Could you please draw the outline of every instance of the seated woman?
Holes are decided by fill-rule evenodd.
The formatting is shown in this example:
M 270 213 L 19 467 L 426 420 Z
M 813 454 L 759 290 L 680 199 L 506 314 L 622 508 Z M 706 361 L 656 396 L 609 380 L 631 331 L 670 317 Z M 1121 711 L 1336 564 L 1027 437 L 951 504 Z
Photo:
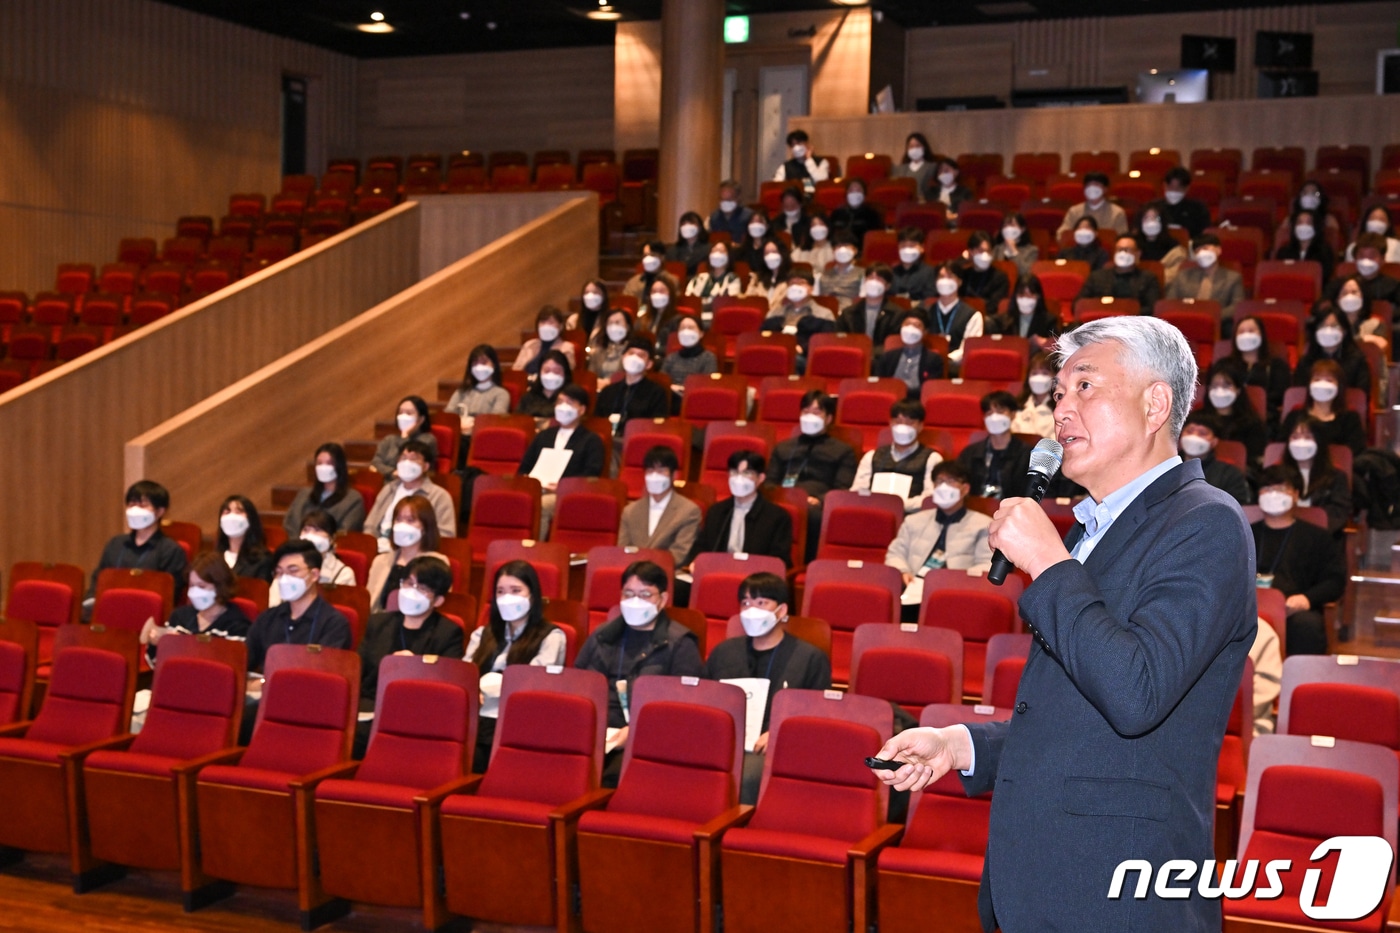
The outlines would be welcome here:
M 1373 314 L 1371 298 L 1360 277 L 1353 274 L 1343 279 L 1337 289 L 1335 305 L 1346 317 L 1349 326 L 1359 343 L 1372 343 L 1380 349 L 1384 358 L 1389 358 L 1389 327 L 1381 317 Z
M 1341 242 L 1342 232 L 1338 219 L 1330 210 L 1330 195 L 1314 180 L 1309 179 L 1300 186 L 1289 207 L 1289 214 L 1276 230 L 1273 246 L 1277 248 L 1287 243 L 1294 230 L 1297 213 L 1304 211 L 1309 212 L 1316 220 L 1316 236 L 1320 241 Z M 1324 281 L 1331 277 L 1329 272 L 1324 274 Z
M 566 322 L 566 329 L 580 330 L 587 335 L 592 335 L 597 328 L 600 313 L 610 306 L 610 301 L 607 286 L 603 280 L 595 278 L 586 281 L 580 294 L 580 312 L 568 315 Z
M 426 401 L 418 396 L 407 396 L 402 399 L 398 406 L 395 420 L 397 432 L 385 436 L 380 442 L 370 465 L 386 479 L 392 477 L 404 445 L 411 441 L 417 441 L 427 446 L 430 452 L 429 463 L 435 463 L 438 456 L 437 440 L 431 430 L 430 413 Z
M 1170 282 L 1187 256 L 1187 251 L 1178 240 L 1165 230 L 1163 220 L 1158 209 L 1149 205 L 1143 209 L 1139 221 L 1139 228 L 1134 238 L 1139 248 L 1139 260 L 1162 263 L 1166 282 Z
M 1091 272 L 1108 265 L 1111 258 L 1109 254 L 1103 247 L 1099 239 L 1097 222 L 1091 215 L 1084 215 L 1077 220 L 1072 234 L 1074 245 L 1060 250 L 1058 258 L 1087 262 Z
M 323 585 L 357 585 L 358 581 L 353 570 L 336 555 L 334 545 L 337 527 L 334 517 L 324 510 L 314 509 L 306 513 L 298 537 L 311 542 L 322 556 L 322 564 L 319 573 L 319 583 Z M 270 608 L 282 602 L 279 587 L 270 587 L 268 602 Z
M 1320 263 L 1322 271 L 1322 281 L 1331 280 L 1336 261 L 1335 254 L 1319 226 L 1329 218 L 1316 210 L 1298 209 L 1292 216 L 1287 240 L 1275 249 L 1273 258 L 1277 260 L 1312 261 Z
M 834 258 L 834 246 L 830 237 L 830 225 L 824 214 L 816 213 L 811 216 L 807 226 L 800 236 L 794 236 L 794 246 L 791 256 L 792 262 L 807 262 L 819 275 Z
M 328 442 L 316 448 L 314 464 L 315 484 L 298 492 L 284 518 L 283 527 L 289 537 L 297 535 L 302 527 L 307 513 L 317 509 L 324 510 L 333 516 L 339 528 L 349 532 L 361 532 L 366 514 L 366 506 L 360 493 L 351 485 L 347 460 L 343 448 L 338 443 Z
M 189 566 L 187 602 L 175 608 L 163 626 L 156 625 L 154 620 L 148 620 L 140 634 L 140 643 L 145 645 L 148 660 L 154 665 L 159 641 L 166 634 L 203 634 L 240 641 L 245 638 L 252 623 L 232 600 L 236 594 L 236 579 L 223 557 L 216 552 L 205 551 L 197 555 Z
M 1312 371 L 1315 364 L 1322 361 L 1333 361 L 1340 367 L 1342 378 L 1339 384 L 1343 389 L 1340 403 L 1344 408 L 1346 387 L 1362 389 L 1369 401 L 1372 385 L 1372 374 L 1369 362 L 1356 343 L 1354 332 L 1346 314 L 1340 311 L 1328 300 L 1322 299 L 1315 305 L 1312 319 L 1306 324 L 1307 344 L 1294 372 L 1293 382 L 1294 386 L 1308 386 L 1312 381 Z
M 412 495 L 400 501 L 395 507 L 390 550 L 377 555 L 369 568 L 367 586 L 371 599 L 371 610 L 382 611 L 389 593 L 396 589 L 406 574 L 407 565 L 418 556 L 431 556 L 451 564 L 446 556 L 437 552 L 440 533 L 436 515 L 432 505 L 425 496 Z
M 564 386 L 573 384 L 572 367 L 565 355 L 557 350 L 547 354 L 541 365 L 538 377 L 523 394 L 517 407 L 517 413 L 530 415 L 536 419 L 538 429 L 548 422 L 553 416 L 559 390 Z
M 1360 221 L 1356 232 L 1357 236 L 1368 233 L 1384 237 L 1386 244 L 1382 261 L 1386 263 L 1400 263 L 1400 240 L 1396 234 L 1389 211 L 1385 205 L 1379 204 L 1371 208 Z M 1347 262 L 1355 261 L 1356 242 L 1354 238 L 1352 243 L 1347 246 L 1344 257 Z
M 746 263 L 752 272 L 762 268 L 763 258 L 763 246 L 772 235 L 768 216 L 765 209 L 760 206 L 754 208 L 749 218 L 746 234 L 742 240 L 730 249 L 731 264 L 736 264 L 740 262 Z
M 1246 385 L 1259 386 L 1265 390 L 1267 402 L 1266 422 L 1272 428 L 1277 428 L 1285 392 L 1290 384 L 1291 378 L 1287 359 L 1271 355 L 1263 322 L 1258 316 L 1248 315 L 1236 322 L 1231 353 L 1226 358 L 1246 373 Z
M 664 347 L 682 312 L 676 300 L 681 291 L 671 282 L 663 279 L 659 279 L 650 286 L 649 301 L 640 309 L 636 322 L 636 328 L 640 330 L 650 330 L 658 350 Z
M 1319 430 L 1319 423 L 1308 414 L 1295 419 L 1283 457 L 1283 462 L 1296 468 L 1302 478 L 1304 487 L 1298 505 L 1320 507 L 1327 513 L 1329 530 L 1340 540 L 1343 529 L 1353 516 L 1353 502 L 1349 478 L 1332 463 L 1328 446 L 1318 440 Z
M 772 239 L 763 242 L 760 264 L 755 268 L 750 282 L 748 295 L 767 298 L 771 309 L 776 309 L 782 302 L 785 296 L 791 269 L 791 263 L 788 249 L 780 240 Z
M 715 354 L 701 343 L 702 333 L 699 321 L 692 315 L 685 315 L 678 319 L 675 333 L 680 346 L 676 351 L 665 355 L 661 365 L 661 371 L 670 377 L 674 386 L 683 386 L 685 379 L 692 375 L 707 375 L 719 372 L 719 364 Z
M 1034 245 L 1024 216 L 1020 212 L 1010 211 L 1003 215 L 1000 241 L 992 249 L 992 261 L 1010 261 L 1016 264 L 1018 274 L 1018 281 L 1030 274 L 1032 265 L 1039 259 L 1038 247 Z
M 627 341 L 634 334 L 634 322 L 631 314 L 622 309 L 611 309 L 603 319 L 603 326 L 595 332 L 589 344 L 588 368 L 602 381 L 610 379 L 620 368 Z
M 677 240 L 665 250 L 665 260 L 685 263 L 687 277 L 695 275 L 697 270 L 706 259 L 709 252 L 708 236 L 703 228 L 703 220 L 697 212 L 687 211 L 680 217 Z
M 462 629 L 454 622 L 437 611 L 452 588 L 453 578 L 451 567 L 444 559 L 422 555 L 405 564 L 397 590 L 397 609 L 371 614 L 358 650 L 361 660 L 360 711 L 374 711 L 380 662 L 389 655 L 431 655 L 456 658 L 462 655 L 464 640 Z
M 253 577 L 271 582 L 272 563 L 259 513 L 251 500 L 241 495 L 231 495 L 220 506 L 219 529 L 216 539 L 216 552 L 222 554 L 227 564 L 236 576 Z
M 479 415 L 507 414 L 510 407 L 510 392 L 503 387 L 500 363 L 495 349 L 487 344 L 478 344 L 469 352 L 467 367 L 461 383 L 447 402 L 444 411 L 460 416 L 462 442 L 459 446 L 458 467 L 464 462 L 475 419 Z
M 909 177 L 915 180 L 915 194 L 917 203 L 925 203 L 928 190 L 935 181 L 935 165 L 929 160 L 933 155 L 932 149 L 923 133 L 913 132 L 906 137 L 905 155 L 892 169 L 890 174 L 891 178 Z
M 1044 351 L 1032 356 L 1025 385 L 1019 399 L 1020 407 L 1013 418 L 1011 428 L 1012 434 L 1032 434 L 1047 438 L 1054 438 L 1056 433 L 1051 396 L 1057 371 L 1053 357 Z
M 1244 445 L 1249 465 L 1261 468 L 1264 449 L 1268 442 L 1268 432 L 1262 413 L 1256 410 L 1246 390 L 1247 380 L 1244 370 L 1227 358 L 1217 362 L 1208 369 L 1203 379 L 1206 389 L 1206 407 L 1216 416 L 1219 427 L 1217 435 L 1220 439 L 1238 441 Z
M 1033 352 L 1047 351 L 1059 330 L 1059 320 L 1049 309 L 1039 277 L 1033 275 L 1026 275 L 1018 278 L 1012 299 L 1005 314 L 997 314 L 987 320 L 987 332 L 1024 337 L 1029 340 Z
M 498 717 L 502 673 L 508 664 L 525 664 L 537 666 L 555 666 L 564 664 L 567 642 L 564 631 L 543 618 L 544 602 L 536 570 L 528 562 L 517 560 L 504 563 L 495 574 L 487 625 L 474 629 L 467 644 L 465 658 L 478 666 L 482 699 L 472 771 L 477 774 L 486 773 Z
M 994 313 L 1000 301 L 1009 296 L 1010 282 L 1006 273 L 993 265 L 993 243 L 989 235 L 980 231 L 975 231 L 969 235 L 966 252 L 968 266 L 963 270 L 960 297 L 974 297 L 983 299 L 988 314 Z
M 1289 412 L 1283 421 L 1281 437 L 1291 438 L 1295 429 L 1304 417 L 1313 418 L 1312 431 L 1318 446 L 1326 444 L 1342 444 L 1350 448 L 1355 455 L 1361 453 L 1366 443 L 1364 427 L 1358 414 L 1346 405 L 1343 369 L 1335 360 L 1321 359 L 1310 366 L 1309 398 L 1303 407 Z
M 709 314 L 714 298 L 721 296 L 739 297 L 745 293 L 748 285 L 732 267 L 729 244 L 717 242 L 710 246 L 707 265 L 703 266 L 688 283 L 685 290 L 685 296 L 699 297 L 705 314 Z
M 848 231 L 854 239 L 858 249 L 863 249 L 864 239 L 867 231 L 884 229 L 884 216 L 882 211 L 867 202 L 867 185 L 861 178 L 853 177 L 846 181 L 846 203 L 832 211 L 830 218 L 830 228 Z
M 601 476 L 608 460 L 602 440 L 592 431 L 582 426 L 582 420 L 588 415 L 589 401 L 587 393 L 578 385 L 568 385 L 559 390 L 554 415 L 554 426 L 545 428 L 536 434 L 524 454 L 518 469 L 518 475 L 528 476 L 535 468 L 544 449 L 571 450 L 568 462 L 564 467 L 560 478 Z M 540 538 L 546 540 L 554 509 L 557 484 L 554 480 L 542 481 L 541 519 Z
M 574 345 L 562 337 L 565 324 L 565 315 L 557 308 L 546 304 L 536 315 L 536 336 L 524 341 L 512 365 L 513 370 L 524 371 L 531 376 L 537 375 L 540 365 L 549 352 L 557 350 L 564 354 L 571 367 L 579 365 L 574 356 Z

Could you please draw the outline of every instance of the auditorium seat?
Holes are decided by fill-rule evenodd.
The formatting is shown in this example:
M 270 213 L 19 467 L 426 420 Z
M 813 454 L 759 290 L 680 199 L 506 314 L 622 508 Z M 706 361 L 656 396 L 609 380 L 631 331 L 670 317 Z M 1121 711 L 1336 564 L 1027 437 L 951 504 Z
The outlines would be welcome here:
M 351 649 L 357 649 L 363 637 L 369 618 L 372 598 L 365 586 L 337 585 L 321 584 L 320 589 L 321 598 L 345 616 L 351 632 Z
M 821 528 L 816 555 L 821 559 L 866 561 L 872 564 L 882 564 L 889 544 L 895 537 L 904 518 L 904 501 L 894 495 L 844 490 L 832 490 L 823 496 Z
M 622 432 L 623 444 L 618 479 L 626 485 L 629 499 L 638 499 L 645 495 L 644 469 L 642 465 L 647 452 L 657 445 L 668 447 L 675 453 L 680 464 L 679 477 L 688 476 L 692 442 L 692 426 L 679 418 L 634 418 L 627 421 Z
M 896 402 L 906 398 L 908 388 L 901 380 L 893 378 L 858 377 L 841 380 L 836 389 L 837 406 L 835 424 L 858 431 L 862 439 L 862 449 L 868 450 L 874 447 L 880 431 L 888 428 L 890 421 L 890 408 Z
M 51 660 L 54 635 L 60 625 L 78 623 L 82 596 L 86 588 L 86 577 L 82 569 L 73 565 L 18 561 L 11 566 L 5 608 L 6 618 L 32 621 L 38 625 L 38 665 L 45 665 Z
M 471 543 L 473 561 L 485 560 L 486 546 L 497 538 L 508 538 L 516 540 L 539 539 L 541 488 L 539 481 L 529 476 L 479 476 L 473 484 L 471 517 L 465 538 Z
M 714 645 L 724 638 L 728 619 L 739 612 L 738 589 L 743 580 L 751 574 L 763 572 L 785 576 L 786 568 L 782 561 L 775 557 L 747 554 L 740 555 L 721 552 L 707 552 L 697 555 L 693 563 L 689 608 L 700 611 L 707 619 L 708 645 Z
M 1028 659 L 1033 637 L 1027 633 L 1013 633 L 1003 632 L 992 635 L 987 641 L 984 663 L 984 682 L 981 703 L 989 706 L 1014 707 L 1021 674 Z
M 900 611 L 900 597 L 903 587 L 899 571 L 882 563 L 883 553 L 878 561 L 835 559 L 817 559 L 808 564 L 803 578 L 801 598 L 801 615 L 825 619 L 832 627 L 832 678 L 834 683 L 851 684 L 853 641 L 860 629 L 874 625 L 889 627 L 898 622 Z M 869 516 L 849 511 L 839 518 L 849 522 L 878 521 L 878 516 Z
M 519 560 L 530 564 L 538 576 L 542 594 L 546 599 L 567 598 L 569 591 L 570 552 L 566 546 L 560 543 L 512 539 L 501 537 L 491 541 L 486 547 L 483 565 L 483 581 L 494 597 L 494 581 L 498 570 L 506 563 Z
M 813 376 L 764 376 L 759 384 L 756 406 L 757 419 L 759 423 L 773 426 L 776 436 L 785 436 L 798 426 L 800 420 L 801 400 L 806 393 L 815 390 L 826 390 L 826 380 Z
M 1322 265 L 1315 261 L 1279 260 L 1261 262 L 1256 266 L 1253 296 L 1256 300 L 1276 299 L 1281 300 L 1295 300 L 1310 304 L 1321 295 L 1322 277 Z
M 32 702 L 38 653 L 38 626 L 33 621 L 17 618 L 0 618 L 0 729 L 29 718 Z
M 993 635 L 1004 632 L 1009 633 L 1017 630 L 1017 617 L 1014 591 L 1004 585 L 995 593 L 991 584 L 983 579 L 986 589 L 946 589 L 946 585 L 957 577 L 962 572 L 942 570 L 932 572 L 926 576 L 919 620 L 921 625 L 932 625 L 950 628 L 961 633 L 964 639 L 964 688 L 967 694 L 977 697 L 982 695 L 987 643 Z
M 674 559 L 670 551 L 614 546 L 594 547 L 588 553 L 583 592 L 583 603 L 589 614 L 588 627 L 578 634 L 585 637 L 608 620 L 607 612 L 619 603 L 624 570 L 633 563 L 640 561 L 650 561 L 662 567 L 669 579 L 674 579 Z M 692 597 L 691 606 L 696 608 Z
M 775 443 L 775 434 L 772 425 L 735 420 L 734 422 L 716 422 L 709 425 L 705 434 L 698 483 L 709 486 L 714 490 L 717 501 L 731 497 L 728 482 L 728 460 L 733 453 L 743 450 L 751 450 L 761 455 L 767 460 Z
M 613 545 L 617 541 L 622 511 L 627 503 L 627 488 L 621 481 L 595 477 L 569 477 L 559 480 L 554 518 L 550 530 L 550 541 L 562 545 L 572 554 L 586 554 L 592 547 Z
M 1318 656 L 1296 655 L 1285 660 L 1279 702 L 1278 733 L 1292 735 L 1328 735 L 1340 739 L 1376 744 L 1392 750 L 1400 757 L 1400 670 L 1400 666 L 1389 661 L 1351 656 Z
M 1245 791 L 1249 752 L 1254 736 L 1254 666 L 1251 658 L 1246 657 L 1239 685 L 1235 695 L 1218 758 L 1215 803 L 1215 852 L 1218 859 L 1228 859 L 1234 852 L 1238 838 L 1240 819 L 1240 802 Z
M 850 691 L 855 694 L 880 698 L 899 705 L 916 720 L 928 704 L 959 703 L 963 695 L 962 675 L 963 647 L 961 635 L 949 629 L 903 623 L 896 625 L 859 625 L 854 631 L 850 647 Z
M 741 375 L 726 375 L 716 373 L 705 375 L 693 375 L 686 378 L 682 397 L 680 417 L 694 428 L 703 429 L 717 422 L 732 422 L 746 420 L 748 413 L 748 381 Z

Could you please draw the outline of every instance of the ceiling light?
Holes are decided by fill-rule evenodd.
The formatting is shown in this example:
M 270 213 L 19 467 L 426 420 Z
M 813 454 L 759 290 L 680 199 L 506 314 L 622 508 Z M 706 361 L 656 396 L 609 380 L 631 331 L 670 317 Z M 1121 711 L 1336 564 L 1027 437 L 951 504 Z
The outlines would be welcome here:
M 485 25 L 488 30 L 494 31 L 497 27 L 497 23 L 493 21 L 488 21 Z
M 611 6 L 605 2 L 600 4 L 598 9 L 589 11 L 585 14 L 587 18 L 594 20 L 605 21 L 616 21 L 621 20 L 622 14 Z
M 371 22 L 373 23 L 357 24 L 356 29 L 362 32 L 377 34 L 386 34 L 394 32 L 394 27 L 386 22 Z
M 383 13 L 378 11 L 370 13 L 370 19 L 375 22 L 383 22 L 385 18 Z

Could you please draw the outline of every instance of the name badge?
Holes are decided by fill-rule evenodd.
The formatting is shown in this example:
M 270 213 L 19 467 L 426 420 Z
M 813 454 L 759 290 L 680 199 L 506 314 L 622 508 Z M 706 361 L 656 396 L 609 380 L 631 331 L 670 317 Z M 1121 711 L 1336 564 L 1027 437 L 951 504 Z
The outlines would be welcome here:
M 1271 573 L 1256 573 L 1256 584 L 1257 588 L 1272 588 L 1274 583 L 1275 575 Z

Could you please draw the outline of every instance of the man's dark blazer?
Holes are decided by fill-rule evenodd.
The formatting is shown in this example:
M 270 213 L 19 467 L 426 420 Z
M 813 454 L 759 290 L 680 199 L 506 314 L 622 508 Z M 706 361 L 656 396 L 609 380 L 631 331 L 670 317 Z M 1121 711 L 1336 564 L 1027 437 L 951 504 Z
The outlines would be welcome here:
M 783 507 L 767 501 L 760 492 L 746 517 L 744 545 L 745 553 L 778 557 L 790 568 L 792 555 L 792 530 L 791 517 Z M 709 508 L 687 563 L 693 562 L 700 553 L 727 552 L 730 526 L 734 511 L 734 500 L 731 496 Z
M 1220 931 L 1221 901 L 1192 896 L 1181 900 L 1107 898 L 1115 867 L 1124 859 L 1147 859 L 1155 868 L 1171 858 L 1212 862 L 1217 759 L 1248 651 L 1257 631 L 1254 552 L 1251 531 L 1237 502 L 1205 482 L 1198 461 L 1187 461 L 1158 478 L 1110 525 L 1083 565 L 1072 558 L 1050 567 L 1024 592 L 1019 606 L 1035 637 L 1010 722 L 969 726 L 975 748 L 974 774 L 962 780 L 969 795 L 994 790 L 979 906 L 983 927 L 1012 933 L 1062 931 Z M 1082 530 L 1076 526 L 1067 543 L 1072 546 Z

